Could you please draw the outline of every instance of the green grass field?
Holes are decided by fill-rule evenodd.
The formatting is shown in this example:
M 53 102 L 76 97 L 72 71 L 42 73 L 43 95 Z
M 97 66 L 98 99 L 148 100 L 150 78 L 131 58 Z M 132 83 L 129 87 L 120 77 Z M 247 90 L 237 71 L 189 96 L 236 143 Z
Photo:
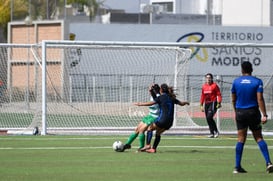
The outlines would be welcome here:
M 141 153 L 136 153 L 138 139 L 133 144 L 133 149 L 121 153 L 112 151 L 112 143 L 116 140 L 126 141 L 127 136 L 0 136 L 0 180 L 7 181 L 30 181 L 34 180 L 67 181 L 83 181 L 87 180 L 96 181 L 149 181 L 182 181 L 203 181 L 216 180 L 227 181 L 234 180 L 263 181 L 272 180 L 273 174 L 269 174 L 265 172 L 265 164 L 262 156 L 255 142 L 250 136 L 246 144 L 243 157 L 242 165 L 249 172 L 246 174 L 233 174 L 232 172 L 234 165 L 234 146 L 236 142 L 235 136 L 222 136 L 216 139 L 209 139 L 204 136 L 175 136 L 163 135 L 157 154 Z M 273 141 L 273 137 L 266 137 L 272 159 Z

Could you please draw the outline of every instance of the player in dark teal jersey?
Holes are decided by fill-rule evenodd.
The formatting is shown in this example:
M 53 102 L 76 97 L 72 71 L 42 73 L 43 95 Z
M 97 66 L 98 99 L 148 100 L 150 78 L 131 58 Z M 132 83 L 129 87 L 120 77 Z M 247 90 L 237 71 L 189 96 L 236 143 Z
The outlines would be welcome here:
M 261 152 L 264 157 L 266 164 L 266 170 L 269 174 L 273 172 L 273 166 L 271 162 L 267 144 L 263 138 L 262 133 L 262 128 L 261 123 L 264 124 L 267 122 L 267 117 L 266 108 L 263 95 L 263 84 L 262 80 L 253 76 L 252 75 L 253 68 L 251 62 L 243 62 L 241 65 L 241 69 L 242 75 L 234 80 L 232 86 L 231 90 L 232 96 L 232 103 L 235 111 L 237 130 L 238 140 L 236 145 L 235 154 L 235 168 L 233 173 L 246 173 L 246 170 L 243 169 L 241 165 L 241 160 L 245 142 L 247 137 L 247 133 L 248 127 L 252 132 L 252 134 L 259 147 Z

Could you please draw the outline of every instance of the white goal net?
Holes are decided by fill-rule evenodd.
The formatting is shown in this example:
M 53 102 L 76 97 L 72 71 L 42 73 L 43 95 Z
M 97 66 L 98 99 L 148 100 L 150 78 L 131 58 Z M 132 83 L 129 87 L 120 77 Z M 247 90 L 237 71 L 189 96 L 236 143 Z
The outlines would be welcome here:
M 191 50 L 177 47 L 129 44 L 100 44 L 84 42 L 58 42 L 58 43 L 48 43 L 45 54 L 47 62 L 53 63 L 59 71 L 54 70 L 47 64 L 46 79 L 47 77 L 46 105 L 47 109 L 46 120 L 47 133 L 84 133 L 119 133 L 131 131 L 148 111 L 148 107 L 138 107 L 133 105 L 134 102 L 141 102 L 149 101 L 148 87 L 153 83 L 161 84 L 166 83 L 171 86 L 174 86 L 179 99 L 186 100 L 186 89 L 189 58 L 191 54 Z M 199 127 L 191 120 L 186 107 L 178 107 L 174 127 Z
M 161 84 L 165 83 L 174 87 L 179 100 L 186 100 L 190 102 L 190 106 L 176 106 L 174 126 L 165 134 L 208 134 L 209 132 L 204 113 L 200 111 L 199 103 L 201 87 L 204 82 L 204 74 L 192 75 L 190 69 L 202 69 L 202 67 L 192 67 L 193 57 L 199 49 L 214 53 L 216 49 L 235 51 L 239 49 L 251 50 L 256 49 L 263 51 L 263 55 L 255 55 L 255 58 L 269 63 L 273 49 L 273 45 L 233 44 L 183 44 L 183 47 L 191 48 L 181 48 L 182 44 L 126 42 L 88 42 L 66 41 L 44 41 L 43 44 L 33 45 L 19 44 L 0 44 L 0 99 L 0 134 L 32 134 L 36 127 L 41 134 L 130 134 L 144 116 L 148 113 L 148 107 L 136 107 L 132 103 L 149 101 L 148 87 L 153 83 Z M 231 104 L 230 94 L 231 82 L 241 73 L 235 74 L 219 74 L 220 79 L 214 79 L 220 87 L 223 96 L 222 107 L 215 116 L 220 134 L 233 134 L 237 132 L 234 120 L 234 112 Z M 272 91 L 272 70 L 268 69 L 262 69 L 264 74 L 258 76 L 264 81 L 264 95 L 270 120 L 272 119 L 273 96 Z M 272 122 L 270 121 L 263 127 L 265 132 L 273 133 Z M 224 60 L 216 59 L 218 63 L 230 63 L 229 59 Z

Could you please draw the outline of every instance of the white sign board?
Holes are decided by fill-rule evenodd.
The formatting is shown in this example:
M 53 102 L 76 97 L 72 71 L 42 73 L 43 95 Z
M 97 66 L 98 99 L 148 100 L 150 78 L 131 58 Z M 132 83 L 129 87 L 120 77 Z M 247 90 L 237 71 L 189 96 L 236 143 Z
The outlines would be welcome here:
M 75 23 L 70 25 L 70 31 L 76 34 L 76 40 L 101 41 L 124 41 L 147 42 L 198 42 L 221 43 L 273 43 L 273 27 L 234 27 L 212 26 L 200 26 L 178 25 L 155 25 L 111 24 L 107 25 L 79 23 Z M 193 47 L 193 56 L 190 65 L 189 73 L 193 75 L 200 75 L 205 74 L 208 72 L 219 75 L 240 75 L 240 62 L 247 60 L 254 64 L 254 75 L 272 75 L 272 63 L 273 48 L 249 47 L 232 47 L 210 48 L 202 48 L 198 49 Z

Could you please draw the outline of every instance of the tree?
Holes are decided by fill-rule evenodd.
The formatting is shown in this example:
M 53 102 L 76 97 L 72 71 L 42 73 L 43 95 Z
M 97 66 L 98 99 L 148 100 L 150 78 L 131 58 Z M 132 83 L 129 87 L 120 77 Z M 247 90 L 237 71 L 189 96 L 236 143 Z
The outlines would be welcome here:
M 0 0 L 0 28 L 2 28 L 4 33 L 4 37 L 7 38 L 7 27 L 9 21 L 11 21 L 11 12 L 12 14 L 12 19 L 15 20 L 21 20 L 23 21 L 29 14 L 33 20 L 40 19 L 51 19 L 51 15 L 55 13 L 57 9 L 59 7 L 65 8 L 65 2 L 68 4 L 74 4 L 80 5 L 83 7 L 84 5 L 88 7 L 90 13 L 89 18 L 90 16 L 90 21 L 92 21 L 96 15 L 99 7 L 103 2 L 102 0 L 99 4 L 96 0 Z M 11 6 L 12 8 L 12 13 L 11 10 Z
M 4 34 L 4 37 L 7 38 L 7 27 L 9 20 L 10 22 L 11 12 L 11 0 L 0 0 L 0 26 L 3 30 Z M 27 5 L 26 0 L 13 0 L 13 9 L 17 9 L 15 10 L 17 11 L 13 12 L 13 16 L 20 17 L 25 17 L 27 14 Z
M 7 37 L 7 25 L 10 20 L 10 13 L 9 8 L 9 6 L 10 8 L 9 3 L 10 5 L 9 0 L 8 1 L 2 0 L 0 0 L 0 27 L 3 31 L 4 38 L 6 39 Z

